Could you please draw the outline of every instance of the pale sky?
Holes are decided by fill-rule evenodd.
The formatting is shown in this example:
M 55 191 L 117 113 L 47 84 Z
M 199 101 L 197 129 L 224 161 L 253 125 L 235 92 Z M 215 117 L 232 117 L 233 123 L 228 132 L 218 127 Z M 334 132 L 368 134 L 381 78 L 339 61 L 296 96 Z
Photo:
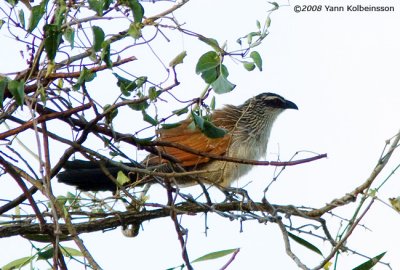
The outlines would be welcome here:
M 351 191 L 368 177 L 381 154 L 385 141 L 395 135 L 400 128 L 400 83 L 399 79 L 400 47 L 400 5 L 398 1 L 334 1 L 310 0 L 306 1 L 291 1 L 289 6 L 283 6 L 272 14 L 270 32 L 263 45 L 257 48 L 264 60 L 264 71 L 247 72 L 240 65 L 228 60 L 229 79 L 238 86 L 232 93 L 217 97 L 217 108 L 229 103 L 238 105 L 248 98 L 262 92 L 275 92 L 296 103 L 300 110 L 284 112 L 276 122 L 270 140 L 266 160 L 288 160 L 297 151 L 310 151 L 329 154 L 327 159 L 286 169 L 268 192 L 269 202 L 276 204 L 319 207 Z M 239 221 L 230 221 L 213 214 L 208 214 L 208 236 L 204 235 L 204 216 L 183 217 L 182 225 L 189 229 L 188 248 L 190 258 L 194 259 L 209 252 L 240 247 L 241 251 L 228 269 L 298 269 L 296 265 L 285 253 L 282 237 L 276 224 L 261 225 L 255 222 L 244 222 L 241 234 Z M 144 230 L 135 238 L 125 238 L 118 229 L 109 232 L 81 235 L 85 243 L 98 263 L 105 269 L 165 269 L 182 264 L 180 245 L 171 220 L 167 218 L 143 224 Z M 228 49 L 236 47 L 235 40 L 240 36 L 255 30 L 255 20 L 263 21 L 270 7 L 265 0 L 242 1 L 222 0 L 193 0 L 174 14 L 179 22 L 185 22 L 185 28 L 227 43 Z M 391 263 L 393 269 L 400 269 L 399 227 L 400 215 L 382 203 L 377 202 L 362 223 L 369 229 L 358 227 L 347 243 L 349 248 L 371 257 L 387 251 L 383 261 Z M 167 32 L 172 42 L 161 41 L 153 46 L 166 63 L 183 50 L 189 52 L 184 65 L 177 67 L 181 84 L 177 90 L 180 97 L 192 97 L 200 94 L 205 85 L 194 72 L 195 63 L 199 56 L 210 49 L 193 38 Z M 264 189 L 274 176 L 274 167 L 257 167 L 234 186 L 245 186 L 253 200 L 260 200 Z M 0 241 L 0 267 L 14 259 L 30 255 L 30 246 L 26 241 L 3 237 Z M 400 196 L 400 177 L 396 173 L 378 193 L 378 198 L 388 203 L 388 198 Z M 395 12 L 346 12 L 347 4 L 394 6 Z M 292 243 L 294 250 L 308 266 L 313 267 L 321 260 L 316 254 Z M 340 256 L 338 269 L 351 269 L 367 259 L 348 253 Z M 217 261 L 194 264 L 195 269 L 218 269 L 228 261 L 226 257 Z M 148 69 L 163 78 L 162 67 L 153 59 L 156 64 L 142 67 L 142 62 L 132 64 L 133 69 L 140 67 L 144 74 Z M 169 2 L 144 5 L 147 14 L 151 15 L 173 4 Z M 11 71 L 3 64 L 15 58 L 4 47 L 0 52 L 0 59 L 6 59 L 0 66 L 0 73 Z M 400 155 L 396 154 L 376 183 L 381 182 L 400 161 Z M 321 5 L 323 10 L 296 13 L 294 9 L 296 5 Z M 350 219 L 358 204 L 352 204 L 334 213 Z M 317 239 L 301 235 L 328 254 L 330 245 Z M 344 6 L 345 12 L 330 12 L 325 10 L 325 5 Z M 328 223 L 334 234 L 339 220 L 326 215 Z M 165 192 L 155 186 L 150 193 L 152 199 Z M 145 50 L 131 51 L 135 56 L 144 57 L 152 54 Z M 117 127 L 123 132 L 129 132 L 131 127 L 122 121 Z M 65 193 L 65 186 L 59 185 L 55 192 Z M 6 40 L 6 32 L 1 30 L 0 38 Z M 195 188 L 186 192 L 195 194 L 200 191 Z M 223 197 L 215 190 L 216 200 Z M 382 264 L 373 269 L 387 269 Z M 99 82 L 99 91 L 106 88 Z M 165 109 L 171 109 L 171 104 L 165 104 Z M 116 84 L 110 83 L 109 88 L 116 88 Z M 302 153 L 298 158 L 310 156 Z M 114 27 L 110 22 L 106 27 Z M 288 2 L 279 2 L 282 6 Z

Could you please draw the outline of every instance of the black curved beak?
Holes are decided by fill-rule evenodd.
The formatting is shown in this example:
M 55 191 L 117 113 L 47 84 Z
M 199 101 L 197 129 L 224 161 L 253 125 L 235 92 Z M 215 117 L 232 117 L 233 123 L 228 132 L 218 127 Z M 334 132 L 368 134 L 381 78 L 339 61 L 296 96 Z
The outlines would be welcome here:
M 285 106 L 286 104 L 285 109 L 293 109 L 298 110 L 298 107 L 295 103 L 288 100 L 286 100 L 285 104 Z

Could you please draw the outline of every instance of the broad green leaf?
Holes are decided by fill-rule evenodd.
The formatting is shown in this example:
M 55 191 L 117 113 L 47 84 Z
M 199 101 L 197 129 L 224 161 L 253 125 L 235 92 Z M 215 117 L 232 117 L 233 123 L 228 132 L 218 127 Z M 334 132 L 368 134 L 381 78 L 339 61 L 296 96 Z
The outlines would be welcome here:
M 103 41 L 104 41 L 105 38 L 105 34 L 101 27 L 96 26 L 92 26 L 93 36 L 93 47 L 92 47 L 95 52 L 97 52 L 101 50 Z
M 5 20 L 1 19 L 0 20 L 0 30 L 5 23 Z
M 40 5 L 34 6 L 32 8 L 30 17 L 29 22 L 28 32 L 32 32 L 37 26 L 43 16 L 45 12 L 45 6 L 42 2 Z
M 192 112 L 192 117 L 195 124 L 202 132 L 205 135 L 210 138 L 220 138 L 224 136 L 227 132 L 226 130 L 215 126 L 214 124 L 207 120 L 203 118 L 194 112 Z
M 23 257 L 10 262 L 10 263 L 1 267 L 2 270 L 9 270 L 20 269 L 24 266 L 28 264 L 33 260 L 36 258 L 33 256 L 29 256 L 27 257 Z
M 128 30 L 128 34 L 135 39 L 139 39 L 142 35 L 141 31 L 142 27 L 143 27 L 141 23 L 134 23 L 136 22 L 132 23 L 131 22 L 130 26 Z
M 200 35 L 199 40 L 200 40 L 212 47 L 215 51 L 220 51 L 221 49 L 218 43 L 218 41 L 212 38 L 208 38 L 201 36 Z
M 131 92 L 137 88 L 137 84 L 133 81 L 127 79 L 115 73 L 112 74 L 117 78 L 117 85 L 118 85 L 120 89 L 122 94 L 125 96 L 130 96 Z
M 142 5 L 137 1 L 139 0 L 128 0 L 129 6 L 131 9 L 133 13 L 134 21 L 135 23 L 139 23 L 142 21 L 144 14 L 144 9 Z
M 142 111 L 143 116 L 143 120 L 146 122 L 150 123 L 151 125 L 156 126 L 159 122 L 148 114 L 147 114 L 145 110 Z
M 24 89 L 25 83 L 23 80 L 19 81 L 15 80 L 12 80 L 8 81 L 8 88 L 10 92 L 15 99 L 17 104 L 21 106 L 23 105 L 24 101 L 24 96 L 25 94 Z
M 163 92 L 155 89 L 157 88 L 153 86 L 151 86 L 150 88 L 149 86 L 148 93 L 149 99 L 152 101 L 156 100 L 160 95 Z
M 387 252 L 384 252 L 372 258 L 358 266 L 352 269 L 355 270 L 368 270 L 373 268 L 381 259 L 386 253 Z
M 214 51 L 210 51 L 208 52 L 207 52 L 200 57 L 196 65 L 196 73 L 199 74 L 203 72 L 211 69 L 216 67 L 220 65 L 220 58 L 218 54 Z
M 77 81 L 75 85 L 73 86 L 73 90 L 78 90 L 84 82 L 89 82 L 91 81 L 97 76 L 96 73 L 95 73 L 84 67 L 80 74 L 80 76 Z
M 305 247 L 309 249 L 322 256 L 323 256 L 322 252 L 319 249 L 309 242 L 300 237 L 297 236 L 289 232 L 288 231 L 288 236 L 296 242 Z
M 128 176 L 123 172 L 122 171 L 118 171 L 117 177 L 116 179 L 119 185 L 123 186 L 124 185 L 130 182 L 130 180 Z
M 50 61 L 54 60 L 59 46 L 61 42 L 62 34 L 57 25 L 53 24 L 48 24 L 44 26 L 45 37 L 45 41 L 44 45 L 48 58 Z
M 142 111 L 148 108 L 149 107 L 149 103 L 147 101 L 143 101 L 138 103 L 132 104 L 127 105 L 132 109 L 136 111 Z
M 234 248 L 236 249 L 230 249 L 213 252 L 207 254 L 198 258 L 193 261 L 192 262 L 192 263 L 204 261 L 217 259 L 228 255 L 239 251 L 240 249 L 238 248 Z
M 260 55 L 257 51 L 252 51 L 250 54 L 250 56 L 253 60 L 255 64 L 260 71 L 262 71 L 262 59 Z
M 206 120 L 204 120 L 203 128 L 205 128 L 202 131 L 207 137 L 212 138 L 221 138 L 225 136 L 227 132 L 227 130 L 220 128 L 216 126 L 212 123 Z
M 186 57 L 187 53 L 188 52 L 184 51 L 182 52 L 176 56 L 174 58 L 169 64 L 170 67 L 174 67 L 179 64 L 183 63 L 183 59 Z
M 24 12 L 21 8 L 21 10 L 19 10 L 18 14 L 19 20 L 22 26 L 22 28 L 26 29 L 25 28 L 25 17 Z
M 9 79 L 6 77 L 1 77 L 0 75 L 0 108 L 3 108 L 4 95 L 6 87 L 8 84 Z
M 256 65 L 252 62 L 249 62 L 245 61 L 243 63 L 244 68 L 248 71 L 251 71 L 255 69 Z
M 207 70 L 201 73 L 201 76 L 204 81 L 208 84 L 210 84 L 215 81 L 218 77 L 218 73 L 219 67 L 218 65 L 217 67 Z
M 89 6 L 90 9 L 96 12 L 98 16 L 102 16 L 103 14 L 103 8 L 105 3 L 104 0 L 88 0 Z
M 75 48 L 74 47 L 74 43 L 75 31 L 72 27 L 67 27 L 64 32 L 64 37 L 71 45 L 71 49 Z
M 215 93 L 220 94 L 226 93 L 232 91 L 236 86 L 237 85 L 233 84 L 227 80 L 227 78 L 222 74 L 220 74 L 216 81 L 214 81 L 211 85 L 214 90 Z
M 143 86 L 143 84 L 147 82 L 147 77 L 145 76 L 140 76 L 142 77 L 138 77 L 135 81 L 135 82 L 137 86 L 137 88 L 139 88 Z

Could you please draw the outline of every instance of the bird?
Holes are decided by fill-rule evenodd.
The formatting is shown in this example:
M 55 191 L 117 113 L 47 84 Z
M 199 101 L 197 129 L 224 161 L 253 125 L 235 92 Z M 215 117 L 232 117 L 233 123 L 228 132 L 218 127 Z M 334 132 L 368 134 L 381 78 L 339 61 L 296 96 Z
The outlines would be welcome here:
M 223 136 L 216 136 L 212 138 L 193 124 L 194 119 L 188 118 L 180 122 L 178 126 L 171 128 L 161 128 L 156 131 L 157 136 L 156 141 L 163 142 L 176 143 L 200 152 L 225 157 L 232 157 L 247 160 L 258 160 L 266 155 L 268 142 L 274 122 L 281 113 L 287 109 L 298 110 L 298 106 L 293 102 L 275 93 L 265 92 L 250 98 L 240 105 L 226 105 L 222 108 L 213 111 L 209 118 L 210 122 L 220 130 L 224 130 Z M 142 168 L 158 172 L 182 172 L 182 168 L 185 172 L 202 171 L 195 175 L 186 174 L 174 177 L 173 182 L 179 186 L 190 186 L 198 184 L 199 182 L 224 188 L 229 187 L 238 179 L 250 171 L 252 165 L 213 159 L 209 157 L 192 153 L 170 146 L 157 146 L 157 150 L 174 158 L 178 162 L 174 164 L 159 155 L 149 154 L 139 165 Z M 77 160 L 68 161 L 64 166 L 64 170 L 58 174 L 58 181 L 65 184 L 74 186 L 83 191 L 117 191 L 117 186 L 104 172 L 104 166 L 112 176 L 116 177 L 119 171 L 128 172 L 110 163 L 103 163 L 103 169 L 94 161 Z M 129 179 L 128 184 L 140 183 L 140 179 L 146 178 L 145 174 L 129 173 Z M 124 163 L 124 165 L 138 167 L 137 163 Z

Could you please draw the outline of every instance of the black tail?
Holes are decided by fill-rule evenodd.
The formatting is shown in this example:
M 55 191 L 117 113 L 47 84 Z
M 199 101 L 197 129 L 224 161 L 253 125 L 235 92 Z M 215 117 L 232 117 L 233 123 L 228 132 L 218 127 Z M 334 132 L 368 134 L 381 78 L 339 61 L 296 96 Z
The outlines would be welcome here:
M 72 161 L 67 161 L 64 167 L 65 170 L 57 175 L 58 181 L 65 184 L 75 186 L 79 189 L 85 191 L 110 191 L 115 192 L 117 187 L 108 176 L 104 174 L 98 163 L 90 161 L 78 160 Z M 118 172 L 122 169 L 110 164 L 105 164 L 105 167 L 108 169 L 112 176 L 117 177 Z M 133 164 L 124 163 L 125 165 L 132 166 Z

